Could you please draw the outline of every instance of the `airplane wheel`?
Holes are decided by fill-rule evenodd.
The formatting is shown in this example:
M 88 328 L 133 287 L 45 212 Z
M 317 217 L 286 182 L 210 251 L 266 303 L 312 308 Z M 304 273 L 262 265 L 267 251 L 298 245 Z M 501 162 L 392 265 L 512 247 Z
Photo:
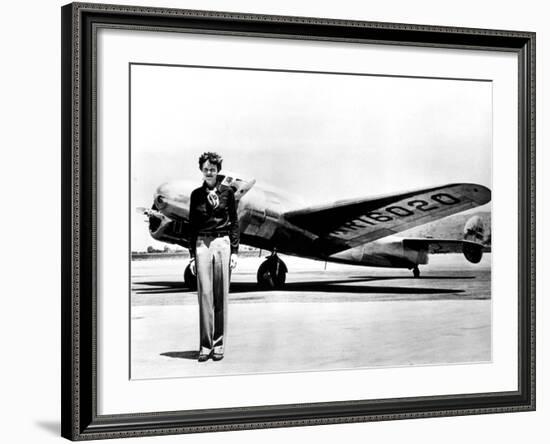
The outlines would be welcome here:
M 257 281 L 260 288 L 271 289 L 281 288 L 285 285 L 287 268 L 283 261 L 282 261 L 276 257 L 272 256 L 262 263 L 259 268 L 257 274 Z
M 420 271 L 418 267 L 416 265 L 413 269 L 413 274 L 414 278 L 418 278 L 420 275 Z
M 184 272 L 184 286 L 188 288 L 194 292 L 197 288 L 197 277 L 191 272 L 190 265 L 187 265 Z

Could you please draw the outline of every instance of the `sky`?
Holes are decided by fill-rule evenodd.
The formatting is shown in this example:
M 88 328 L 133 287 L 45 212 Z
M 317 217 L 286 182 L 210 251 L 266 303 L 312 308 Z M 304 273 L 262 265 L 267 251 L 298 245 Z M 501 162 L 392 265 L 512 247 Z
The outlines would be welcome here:
M 150 207 L 155 188 L 163 182 L 179 179 L 201 180 L 197 159 L 203 151 L 217 151 L 224 157 L 223 168 L 298 196 L 310 205 L 353 197 L 366 197 L 455 182 L 475 182 L 491 188 L 492 130 L 492 83 L 485 81 L 457 80 L 314 73 L 279 72 L 167 66 L 131 65 L 131 207 Z M 150 238 L 144 218 L 132 211 L 132 250 L 144 249 L 148 245 L 162 245 Z

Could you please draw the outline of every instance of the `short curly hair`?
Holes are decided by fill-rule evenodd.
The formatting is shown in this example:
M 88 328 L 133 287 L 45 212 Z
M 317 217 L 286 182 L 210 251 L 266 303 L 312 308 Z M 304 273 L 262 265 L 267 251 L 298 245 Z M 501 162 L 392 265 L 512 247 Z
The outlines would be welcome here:
M 208 161 L 212 164 L 217 166 L 218 173 L 220 171 L 222 167 L 222 163 L 223 159 L 222 158 L 218 153 L 214 152 L 204 152 L 199 158 L 199 169 L 202 170 L 203 165 Z

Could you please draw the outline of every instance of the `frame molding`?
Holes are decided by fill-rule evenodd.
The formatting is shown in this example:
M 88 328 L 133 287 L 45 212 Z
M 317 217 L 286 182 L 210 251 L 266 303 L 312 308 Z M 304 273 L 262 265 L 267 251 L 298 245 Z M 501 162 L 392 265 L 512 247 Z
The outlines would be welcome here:
M 62 220 L 62 306 L 61 340 L 62 344 L 62 436 L 71 440 L 97 439 L 341 423 L 535 410 L 535 94 L 535 33 L 525 32 L 295 17 L 77 3 L 62 6 L 61 60 Z M 102 27 L 181 32 L 195 32 L 275 38 L 307 39 L 516 52 L 519 60 L 519 203 L 518 207 L 519 277 L 519 334 L 519 391 L 447 396 L 438 396 L 362 401 L 353 401 L 113 415 L 97 415 L 96 358 L 96 214 L 95 65 L 95 30 Z

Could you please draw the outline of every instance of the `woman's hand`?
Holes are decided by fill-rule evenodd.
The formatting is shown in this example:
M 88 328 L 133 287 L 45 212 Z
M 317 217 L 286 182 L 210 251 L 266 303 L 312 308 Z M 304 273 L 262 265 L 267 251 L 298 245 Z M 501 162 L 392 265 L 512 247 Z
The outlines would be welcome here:
M 237 260 L 238 258 L 237 254 L 233 253 L 232 253 L 230 257 L 230 268 L 233 269 L 235 268 L 237 264 Z

